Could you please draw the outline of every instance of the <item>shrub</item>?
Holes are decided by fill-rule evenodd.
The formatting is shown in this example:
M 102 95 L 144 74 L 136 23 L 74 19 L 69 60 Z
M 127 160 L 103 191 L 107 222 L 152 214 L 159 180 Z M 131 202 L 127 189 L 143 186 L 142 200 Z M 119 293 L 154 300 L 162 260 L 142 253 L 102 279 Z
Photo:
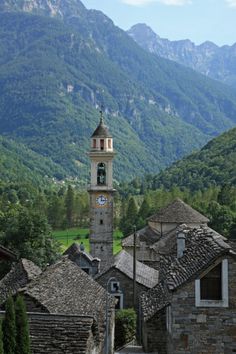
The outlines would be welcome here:
M 22 297 L 23 296 L 18 296 L 15 303 L 16 328 L 17 333 L 16 338 L 16 354 L 30 354 L 30 348 L 29 331 L 28 322 L 25 305 L 24 301 Z
M 12 297 L 9 297 L 6 302 L 5 315 L 5 317 L 3 321 L 3 342 L 4 352 L 8 354 L 15 354 L 16 344 L 16 331 L 15 314 L 14 303 Z
M 4 354 L 3 347 L 3 339 L 2 326 L 2 322 L 0 318 L 0 354 Z
M 115 325 L 115 348 L 119 348 L 123 346 L 134 338 L 136 333 L 136 323 L 137 319 L 136 312 L 132 309 L 122 309 L 124 310 L 119 310 L 116 312 Z

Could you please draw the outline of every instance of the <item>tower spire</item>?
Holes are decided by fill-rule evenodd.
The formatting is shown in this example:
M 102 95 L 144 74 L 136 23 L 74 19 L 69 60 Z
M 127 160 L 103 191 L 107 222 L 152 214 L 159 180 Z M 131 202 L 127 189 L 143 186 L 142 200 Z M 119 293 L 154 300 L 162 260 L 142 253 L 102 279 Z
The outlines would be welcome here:
M 103 108 L 103 105 L 101 105 L 100 112 L 100 125 L 103 124 L 104 124 L 103 110 L 104 106 Z

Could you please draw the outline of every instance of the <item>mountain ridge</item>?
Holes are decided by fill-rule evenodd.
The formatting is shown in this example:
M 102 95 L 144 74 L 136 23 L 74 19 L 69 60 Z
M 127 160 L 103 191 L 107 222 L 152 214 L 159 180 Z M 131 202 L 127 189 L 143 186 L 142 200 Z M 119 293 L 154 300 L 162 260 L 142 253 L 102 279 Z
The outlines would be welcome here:
M 131 27 L 127 32 L 142 48 L 158 56 L 175 61 L 181 64 L 191 68 L 207 76 L 232 86 L 232 87 L 236 88 L 236 44 L 219 46 L 210 41 L 206 41 L 198 45 L 194 44 L 191 40 L 187 39 L 171 41 L 165 38 L 162 38 L 152 30 L 153 29 L 142 22 Z
M 0 35 L 2 50 L 0 56 L 0 134 L 25 144 L 29 148 L 42 156 L 49 157 L 67 171 L 69 176 L 82 177 L 88 176 L 88 160 L 85 153 L 89 148 L 89 138 L 98 123 L 98 113 L 96 109 L 101 105 L 105 106 L 106 120 L 113 135 L 118 154 L 115 164 L 115 179 L 132 178 L 132 176 L 156 172 L 182 156 L 201 146 L 212 137 L 236 124 L 236 94 L 229 88 L 168 60 L 158 59 L 143 50 L 123 31 L 114 25 L 110 19 L 100 12 L 82 8 L 83 16 L 72 17 L 69 11 L 65 21 L 55 16 L 21 12 L 15 9 L 10 13 L 8 5 L 8 12 L 0 12 Z M 49 0 L 37 0 L 36 5 L 41 3 L 50 4 Z M 19 1 L 4 1 L 9 4 Z M 75 3 L 69 1 L 62 4 Z M 27 3 L 35 4 L 33 0 Z

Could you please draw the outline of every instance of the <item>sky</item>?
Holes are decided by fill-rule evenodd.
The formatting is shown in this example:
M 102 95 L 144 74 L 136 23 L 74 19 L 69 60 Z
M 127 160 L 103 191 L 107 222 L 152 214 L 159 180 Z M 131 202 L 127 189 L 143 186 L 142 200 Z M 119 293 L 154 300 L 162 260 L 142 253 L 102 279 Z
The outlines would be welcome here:
M 88 9 L 95 9 L 100 10 L 113 20 L 116 25 L 125 30 L 129 29 L 133 25 L 137 23 L 145 23 L 153 29 L 160 37 L 172 40 L 190 39 L 196 44 L 202 43 L 208 40 L 213 42 L 220 46 L 226 44 L 231 45 L 236 42 L 236 0 L 81 0 Z

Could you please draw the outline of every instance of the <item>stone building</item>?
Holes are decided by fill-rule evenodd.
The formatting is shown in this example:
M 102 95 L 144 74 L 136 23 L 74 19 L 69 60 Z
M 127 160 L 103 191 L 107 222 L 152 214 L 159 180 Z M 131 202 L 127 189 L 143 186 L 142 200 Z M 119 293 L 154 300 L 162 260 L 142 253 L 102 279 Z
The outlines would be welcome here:
M 103 117 L 101 111 L 101 118 L 98 126 L 91 137 L 91 146 L 88 154 L 91 161 L 91 179 L 88 191 L 90 195 L 90 233 L 89 237 L 90 245 L 90 250 L 92 257 L 101 259 L 101 265 L 102 265 L 113 256 L 113 197 L 115 190 L 113 187 L 112 166 L 112 161 L 115 154 L 113 147 L 113 139 L 107 127 L 104 123 Z
M 64 255 L 68 255 L 69 259 L 78 265 L 85 272 L 93 277 L 95 277 L 95 275 L 99 273 L 100 269 L 100 259 L 96 258 L 94 258 L 89 254 L 85 252 L 84 247 L 76 243 L 73 243 L 64 253 Z
M 160 265 L 160 280 L 158 285 L 141 296 L 142 318 L 143 322 L 142 327 L 143 331 L 142 340 L 145 351 L 163 354 L 231 354 L 236 352 L 236 254 L 222 236 L 206 227 L 200 228 L 193 228 L 188 230 L 184 229 L 177 232 L 177 252 L 175 256 L 163 256 Z
M 18 262 L 13 264 L 10 272 L 6 274 L 4 278 L 0 280 L 0 306 L 6 301 L 7 297 L 11 295 L 15 295 L 20 288 L 24 287 L 31 281 L 37 277 L 41 273 L 41 269 L 37 266 L 31 261 L 26 259 L 20 259 Z
M 189 227 L 195 228 L 204 225 L 206 226 L 209 220 L 204 216 L 178 198 L 174 201 L 159 211 L 159 212 L 147 219 L 147 226 L 137 232 L 136 240 L 137 258 L 139 261 L 158 269 L 160 261 L 160 256 L 166 254 L 170 254 L 175 243 L 175 236 L 178 225 L 185 224 Z M 132 255 L 133 253 L 134 235 L 132 234 L 122 241 L 122 248 Z
M 102 354 L 104 351 L 104 343 L 106 336 L 106 309 L 109 316 L 109 324 L 108 328 L 109 340 L 109 354 L 113 354 L 114 324 L 114 316 L 115 300 L 107 294 L 105 290 L 96 282 L 67 257 L 63 257 L 60 261 L 49 267 L 23 289 L 20 292 L 24 297 L 29 318 L 32 354 L 44 354 L 49 353 L 62 354 L 66 353 L 75 354 Z
M 110 286 L 109 291 L 118 301 L 116 307 L 117 308 L 133 308 L 133 257 L 125 251 L 123 250 L 114 257 L 103 271 L 94 279 L 106 289 L 109 279 L 112 279 Z M 159 276 L 159 272 L 156 270 L 147 266 L 137 260 L 136 265 L 136 306 L 138 310 L 139 298 L 140 294 L 154 287 L 158 282 Z

